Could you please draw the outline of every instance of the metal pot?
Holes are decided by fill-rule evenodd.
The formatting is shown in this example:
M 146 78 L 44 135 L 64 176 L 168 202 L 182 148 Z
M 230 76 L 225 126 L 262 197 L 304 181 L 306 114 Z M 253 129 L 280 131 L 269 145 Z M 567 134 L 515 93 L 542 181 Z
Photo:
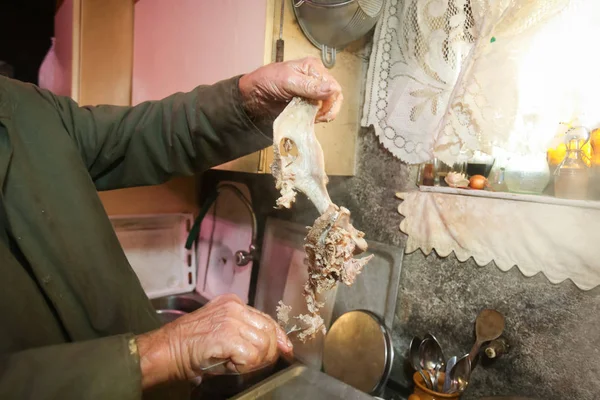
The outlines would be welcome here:
M 312 44 L 321 49 L 323 64 L 331 69 L 335 64 L 336 52 L 352 42 L 362 37 L 374 27 L 382 12 L 384 0 L 292 0 L 294 12 L 302 31 Z

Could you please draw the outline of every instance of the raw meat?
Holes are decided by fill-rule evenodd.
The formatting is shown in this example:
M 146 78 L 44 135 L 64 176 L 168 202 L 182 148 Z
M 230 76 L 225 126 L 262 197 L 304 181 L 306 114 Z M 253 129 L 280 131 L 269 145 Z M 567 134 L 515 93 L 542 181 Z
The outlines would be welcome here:
M 286 305 L 281 301 L 280 300 L 276 309 L 277 315 L 277 319 L 280 323 L 281 324 L 285 326 L 289 323 L 289 314 L 291 311 L 292 307 Z
M 297 336 L 303 342 L 314 337 L 319 332 L 326 333 L 323 319 L 319 316 L 319 311 L 324 305 L 318 301 L 318 295 L 331 289 L 340 281 L 350 286 L 373 255 L 356 260 L 353 257 L 367 250 L 367 244 L 363 237 L 365 235 L 351 225 L 349 209 L 335 205 L 330 199 L 326 186 L 328 180 L 324 170 L 324 159 L 323 152 L 314 132 L 314 119 L 321 105 L 295 97 L 274 122 L 274 152 L 275 158 L 271 168 L 281 195 L 277 202 L 278 207 L 290 208 L 296 197 L 298 191 L 303 192 L 315 205 L 320 215 L 316 220 L 306 236 L 304 248 L 307 256 L 308 278 L 303 291 L 309 313 L 293 317 L 301 321 L 303 330 Z M 288 325 L 291 308 L 280 302 L 278 309 L 278 319 L 281 325 Z

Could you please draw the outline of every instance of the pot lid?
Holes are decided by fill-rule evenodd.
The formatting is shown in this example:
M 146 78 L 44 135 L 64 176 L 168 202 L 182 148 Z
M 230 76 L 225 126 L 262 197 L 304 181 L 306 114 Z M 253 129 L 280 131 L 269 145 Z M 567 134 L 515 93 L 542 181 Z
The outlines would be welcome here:
M 382 321 L 377 315 L 365 310 L 356 310 L 345 313 L 336 320 L 331 327 L 325 339 L 323 358 L 323 368 L 327 374 L 341 381 L 367 393 L 377 393 L 385 384 L 389 376 L 393 360 L 393 350 L 390 333 Z

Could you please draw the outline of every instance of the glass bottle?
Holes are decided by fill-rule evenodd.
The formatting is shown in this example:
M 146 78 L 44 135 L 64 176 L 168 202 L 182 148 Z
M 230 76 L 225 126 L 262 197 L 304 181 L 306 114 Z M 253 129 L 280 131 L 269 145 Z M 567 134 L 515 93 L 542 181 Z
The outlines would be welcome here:
M 419 165 L 417 176 L 417 186 L 434 186 L 434 177 L 435 171 L 433 162 L 429 162 L 423 163 Z
M 590 175 L 589 190 L 588 195 L 590 199 L 596 200 L 600 200 L 600 129 L 596 129 L 591 133 L 590 138 L 590 143 L 592 150 L 591 158 Z
M 566 154 L 564 159 L 558 166 L 555 172 L 555 196 L 560 198 L 585 200 L 588 196 L 589 173 L 589 169 L 584 159 L 581 140 L 577 137 L 572 137 L 567 144 Z

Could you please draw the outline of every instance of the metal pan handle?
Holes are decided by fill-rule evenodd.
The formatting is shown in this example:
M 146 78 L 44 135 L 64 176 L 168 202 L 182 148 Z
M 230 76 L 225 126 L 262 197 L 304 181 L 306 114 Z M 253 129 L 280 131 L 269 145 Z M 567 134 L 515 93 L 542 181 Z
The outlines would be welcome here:
M 356 1 L 357 0 L 344 0 L 337 3 L 329 3 L 331 4 L 323 3 L 318 3 L 313 0 L 293 0 L 293 5 L 297 8 L 306 3 L 316 7 L 327 8 L 332 8 L 339 7 L 347 5 Z
M 330 69 L 334 67 L 336 60 L 336 49 L 334 48 L 329 47 L 325 45 L 321 45 L 321 55 L 322 61 L 325 66 Z

